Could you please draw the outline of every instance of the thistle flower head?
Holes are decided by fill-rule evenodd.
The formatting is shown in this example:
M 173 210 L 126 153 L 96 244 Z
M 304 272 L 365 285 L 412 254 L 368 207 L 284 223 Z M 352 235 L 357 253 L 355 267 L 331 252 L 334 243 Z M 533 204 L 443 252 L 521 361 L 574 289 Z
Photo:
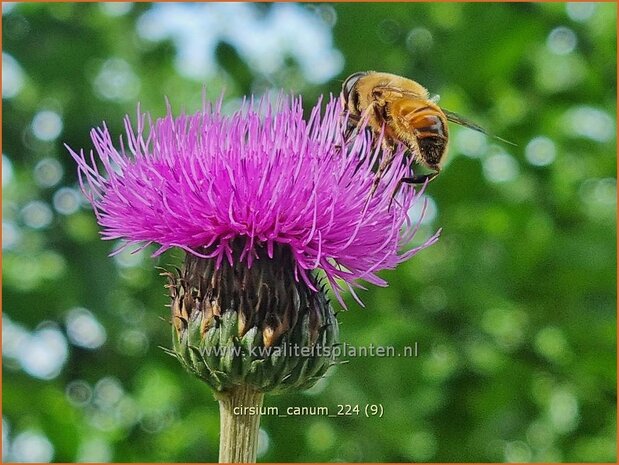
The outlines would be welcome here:
M 105 125 L 90 132 L 97 155 L 69 150 L 78 164 L 80 181 L 101 225 L 103 239 L 123 239 L 126 244 L 160 244 L 155 256 L 176 246 L 196 256 L 215 260 L 218 266 L 225 260 L 231 265 L 234 260 L 245 262 L 249 268 L 263 253 L 272 258 L 274 247 L 287 246 L 294 259 L 296 278 L 313 287 L 309 272 L 321 269 L 339 298 L 340 280 L 352 287 L 361 279 L 380 286 L 387 283 L 376 274 L 380 270 L 393 268 L 436 239 L 432 238 L 420 247 L 403 250 L 417 228 L 406 214 L 420 195 L 411 187 L 400 183 L 401 178 L 409 175 L 409 163 L 400 149 L 368 202 L 369 194 L 376 176 L 373 170 L 381 154 L 369 135 L 362 130 L 353 142 L 345 140 L 345 123 L 337 100 L 331 99 L 323 113 L 319 102 L 313 109 L 308 120 L 304 120 L 301 98 L 280 97 L 275 101 L 245 102 L 240 110 L 230 116 L 224 115 L 220 105 L 204 104 L 202 110 L 192 115 L 173 116 L 170 107 L 165 117 L 153 121 L 149 115 L 138 112 L 136 126 L 125 118 L 126 140 L 116 148 Z M 241 254 L 234 253 L 233 247 L 241 241 Z

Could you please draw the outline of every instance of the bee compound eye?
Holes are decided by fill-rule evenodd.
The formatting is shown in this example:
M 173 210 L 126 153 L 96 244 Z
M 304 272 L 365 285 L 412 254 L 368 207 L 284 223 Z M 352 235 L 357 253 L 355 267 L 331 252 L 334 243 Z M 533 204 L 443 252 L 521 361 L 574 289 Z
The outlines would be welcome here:
M 358 72 L 349 76 L 344 82 L 342 88 L 343 98 L 347 101 L 352 90 L 360 78 L 366 75 L 366 72 Z

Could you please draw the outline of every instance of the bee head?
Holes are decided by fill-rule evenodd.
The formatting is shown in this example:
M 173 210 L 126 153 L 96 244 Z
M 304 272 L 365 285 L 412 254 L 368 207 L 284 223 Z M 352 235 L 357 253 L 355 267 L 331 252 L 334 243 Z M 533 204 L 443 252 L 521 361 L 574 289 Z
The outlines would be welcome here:
M 343 82 L 342 89 L 342 95 L 344 102 L 348 102 L 350 95 L 358 81 L 361 78 L 368 74 L 367 72 L 358 72 L 351 75 Z

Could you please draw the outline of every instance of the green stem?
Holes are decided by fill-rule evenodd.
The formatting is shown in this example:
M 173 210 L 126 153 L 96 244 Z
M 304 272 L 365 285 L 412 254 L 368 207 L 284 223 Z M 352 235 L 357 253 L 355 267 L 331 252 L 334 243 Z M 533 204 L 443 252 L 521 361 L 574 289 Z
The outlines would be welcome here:
M 263 403 L 264 393 L 259 392 L 247 385 L 236 386 L 231 390 L 217 394 L 220 406 L 220 440 L 219 463 L 255 463 L 258 443 L 260 416 L 260 409 Z M 246 407 L 254 407 L 253 411 L 247 411 Z

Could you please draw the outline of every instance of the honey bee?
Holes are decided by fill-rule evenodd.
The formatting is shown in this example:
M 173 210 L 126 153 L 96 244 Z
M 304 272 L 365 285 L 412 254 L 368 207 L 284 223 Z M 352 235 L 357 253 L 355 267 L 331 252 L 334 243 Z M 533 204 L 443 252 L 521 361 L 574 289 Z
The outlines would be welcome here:
M 441 164 L 444 160 L 449 137 L 448 120 L 488 135 L 482 127 L 468 121 L 456 114 L 440 107 L 423 86 L 412 80 L 392 74 L 379 72 L 368 71 L 354 73 L 343 82 L 341 98 L 342 103 L 348 114 L 348 136 L 356 131 L 363 122 L 376 134 L 383 133 L 383 147 L 387 153 L 379 166 L 372 194 L 375 190 L 382 174 L 393 161 L 395 145 L 399 142 L 406 146 L 416 162 L 432 170 L 430 174 L 415 175 L 409 178 L 403 178 L 401 182 L 417 184 L 433 180 L 441 171 Z

